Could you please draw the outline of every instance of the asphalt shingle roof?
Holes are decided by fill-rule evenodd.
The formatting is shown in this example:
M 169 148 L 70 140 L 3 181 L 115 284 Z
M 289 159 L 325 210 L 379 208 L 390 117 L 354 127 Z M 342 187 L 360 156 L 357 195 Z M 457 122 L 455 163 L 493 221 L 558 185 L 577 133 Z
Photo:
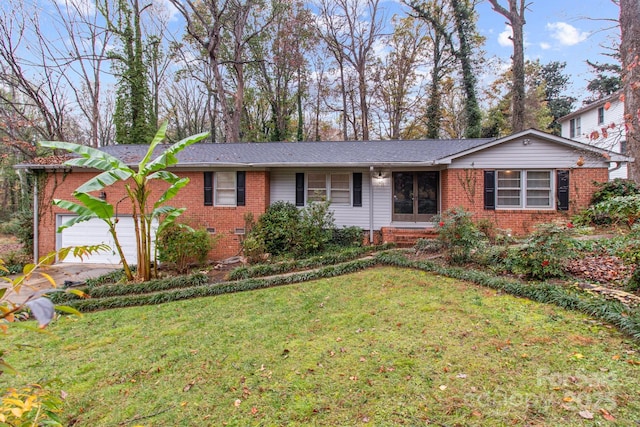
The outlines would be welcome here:
M 257 166 L 307 166 L 372 165 L 430 163 L 478 147 L 495 139 L 458 139 L 456 140 L 421 140 L 375 141 L 319 142 L 289 143 L 285 142 L 267 143 L 195 144 L 178 153 L 179 165 L 183 167 L 236 165 Z M 115 145 L 101 148 L 105 152 L 114 156 L 129 164 L 138 164 L 148 149 L 148 145 Z M 159 155 L 166 146 L 159 147 L 153 157 Z

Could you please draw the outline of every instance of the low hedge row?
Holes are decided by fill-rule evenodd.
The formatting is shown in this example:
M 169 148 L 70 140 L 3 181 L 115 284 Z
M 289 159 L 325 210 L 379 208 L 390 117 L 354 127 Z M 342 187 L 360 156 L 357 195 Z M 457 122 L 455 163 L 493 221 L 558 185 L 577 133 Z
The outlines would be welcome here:
M 229 280 L 241 280 L 251 278 L 269 276 L 286 273 L 298 270 L 318 268 L 329 265 L 333 265 L 350 261 L 358 258 L 365 254 L 377 251 L 389 250 L 394 244 L 385 244 L 376 246 L 351 247 L 338 252 L 325 254 L 299 260 L 286 261 L 270 264 L 262 264 L 251 266 L 240 267 L 231 271 L 229 275 Z
M 353 261 L 333 266 L 327 266 L 321 269 L 314 270 L 267 278 L 252 278 L 239 281 L 214 284 L 204 284 L 181 289 L 168 290 L 146 294 L 133 294 L 100 298 L 94 298 L 70 301 L 65 304 L 83 312 L 95 311 L 105 309 L 120 308 L 144 305 L 151 305 L 187 299 L 260 289 L 324 278 L 334 277 L 359 271 L 374 266 L 377 262 L 371 257 L 370 259 Z
M 91 299 L 71 300 L 66 304 L 84 312 L 107 309 L 156 304 L 187 299 L 260 289 L 343 275 L 366 269 L 378 265 L 412 268 L 470 282 L 542 303 L 551 303 L 563 308 L 579 311 L 614 325 L 622 331 L 635 339 L 640 341 L 640 310 L 628 307 L 618 302 L 600 298 L 575 288 L 560 286 L 543 282 L 524 282 L 509 278 L 499 277 L 477 270 L 445 266 L 429 261 L 411 261 L 399 251 L 378 252 L 374 257 L 361 259 L 301 272 L 265 278 L 250 278 L 237 281 L 214 284 L 206 284 L 206 276 L 202 275 L 188 276 L 188 280 L 177 281 L 177 286 L 171 288 L 171 281 L 166 281 L 161 284 L 149 282 L 137 285 L 114 285 L 121 293 L 111 290 L 93 294 Z M 135 292 L 123 292 L 133 288 Z M 95 292 L 104 287 L 96 287 Z M 188 286 L 190 280 L 193 285 Z
M 80 290 L 88 294 L 92 298 L 96 299 L 110 297 L 114 297 L 138 294 L 143 294 L 187 288 L 204 285 L 208 283 L 208 277 L 204 274 L 200 273 L 196 273 L 188 276 L 180 276 L 164 279 L 157 279 L 146 282 L 129 284 L 127 283 L 119 283 L 108 285 L 102 282 L 96 285 L 91 285 L 78 288 Z M 52 301 L 57 304 L 65 302 L 80 299 L 76 295 L 63 293 L 54 293 L 51 297 Z

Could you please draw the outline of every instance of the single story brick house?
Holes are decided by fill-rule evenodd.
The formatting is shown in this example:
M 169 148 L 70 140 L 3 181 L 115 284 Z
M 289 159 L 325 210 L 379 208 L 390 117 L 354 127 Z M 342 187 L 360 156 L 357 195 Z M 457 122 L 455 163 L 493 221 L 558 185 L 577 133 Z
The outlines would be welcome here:
M 194 227 L 203 227 L 219 238 L 210 256 L 216 260 L 240 254 L 245 228 L 245 215 L 251 213 L 256 219 L 275 201 L 288 201 L 302 208 L 322 194 L 330 200 L 337 227 L 357 226 L 366 231 L 366 239 L 371 242 L 394 242 L 410 235 L 413 239 L 434 231 L 433 216 L 458 206 L 472 212 L 475 220 L 486 219 L 516 235 L 530 232 L 536 223 L 565 219 L 588 205 L 596 183 L 608 181 L 609 169 L 633 160 L 623 155 L 532 129 L 497 139 L 419 140 L 278 143 L 194 144 L 179 154 L 179 164 L 172 169 L 177 175 L 190 177 L 190 182 L 171 202 L 172 206 L 187 208 L 181 220 Z M 73 215 L 51 204 L 53 198 L 73 200 L 72 192 L 97 171 L 73 168 L 59 163 L 55 164 L 31 164 L 18 166 L 42 177 L 34 202 L 35 255 L 42 255 L 61 247 L 86 244 L 109 243 L 106 227 L 98 220 L 77 224 L 58 233 L 56 228 Z M 119 218 L 118 231 L 129 257 L 135 262 L 135 245 L 126 246 L 132 232 L 131 210 L 121 185 L 106 188 L 101 196 L 114 205 Z M 101 149 L 135 166 L 149 146 L 113 145 Z M 88 262 L 119 262 L 114 253 L 93 256 Z

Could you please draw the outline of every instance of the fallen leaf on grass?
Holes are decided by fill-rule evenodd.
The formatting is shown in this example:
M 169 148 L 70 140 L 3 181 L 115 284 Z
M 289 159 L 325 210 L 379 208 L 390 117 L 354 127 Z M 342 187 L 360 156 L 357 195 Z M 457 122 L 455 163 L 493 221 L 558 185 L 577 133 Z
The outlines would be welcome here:
M 605 419 L 608 421 L 614 421 L 616 420 L 614 416 L 609 413 L 606 409 L 602 408 L 599 409 L 599 410 L 603 417 Z
M 447 386 L 445 385 L 440 385 L 439 388 L 442 392 L 443 391 L 447 389 Z
M 237 399 L 234 401 L 234 405 L 236 408 L 240 406 L 242 402 L 240 399 Z
M 582 418 L 587 419 L 592 419 L 594 418 L 594 414 L 587 410 L 582 410 L 584 411 L 580 411 L 579 414 Z
M 189 383 L 183 388 L 183 392 L 187 392 L 192 388 L 195 383 L 195 380 Z

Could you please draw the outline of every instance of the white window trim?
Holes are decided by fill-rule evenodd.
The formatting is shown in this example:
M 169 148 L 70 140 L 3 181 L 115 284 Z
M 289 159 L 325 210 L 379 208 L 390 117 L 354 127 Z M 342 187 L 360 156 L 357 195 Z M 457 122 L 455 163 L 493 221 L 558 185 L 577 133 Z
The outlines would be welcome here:
M 496 210 L 552 210 L 556 209 L 556 204 L 555 189 L 556 187 L 554 170 L 548 169 L 534 169 L 512 170 L 515 172 L 520 172 L 520 202 L 518 206 L 510 205 L 500 205 L 498 194 L 501 189 L 514 189 L 510 187 L 500 188 L 498 182 L 499 172 L 505 172 L 506 170 L 497 170 L 495 181 L 495 205 Z M 527 196 L 527 176 L 529 172 L 545 172 L 549 173 L 550 183 L 549 194 L 550 206 L 529 206 L 526 204 Z M 540 188 L 533 188 L 536 190 L 540 190 Z
M 214 206 L 227 207 L 237 207 L 237 175 L 235 171 L 230 172 L 214 172 L 214 181 L 213 185 L 214 193 Z M 233 192 L 234 196 L 233 199 L 233 203 L 220 203 L 218 199 L 218 194 L 219 186 L 218 188 L 219 178 L 219 174 L 226 173 L 232 174 L 233 178 Z M 224 190 L 230 191 L 232 188 L 225 188 Z
M 332 205 L 339 206 L 352 206 L 353 202 L 353 180 L 352 173 L 348 172 L 312 172 L 314 171 L 305 173 L 305 206 L 315 201 L 310 200 L 309 189 L 309 174 L 325 174 L 325 187 L 324 187 L 326 198 Z M 348 190 L 340 189 L 336 191 L 344 191 L 348 192 L 348 202 L 344 203 L 335 202 L 331 200 L 331 175 L 348 175 L 349 185 Z

